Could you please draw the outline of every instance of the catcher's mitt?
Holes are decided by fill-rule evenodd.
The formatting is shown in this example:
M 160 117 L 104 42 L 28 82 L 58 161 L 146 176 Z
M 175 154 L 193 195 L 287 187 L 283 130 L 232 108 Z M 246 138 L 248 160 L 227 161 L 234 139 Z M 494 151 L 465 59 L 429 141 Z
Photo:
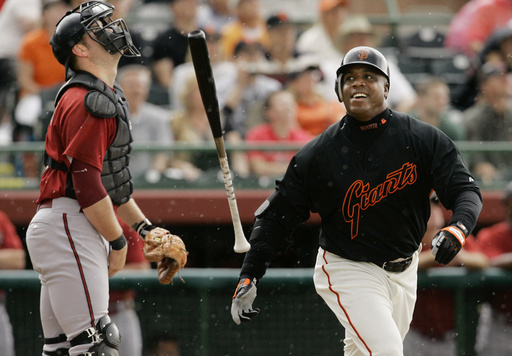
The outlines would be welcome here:
M 180 237 L 172 234 L 167 230 L 162 228 L 157 227 L 149 231 L 145 238 L 145 242 L 143 250 L 146 259 L 150 262 L 158 262 L 158 275 L 159 281 L 163 284 L 169 284 L 172 280 L 173 276 L 182 268 L 184 267 L 187 261 L 187 257 L 188 253 L 184 243 Z

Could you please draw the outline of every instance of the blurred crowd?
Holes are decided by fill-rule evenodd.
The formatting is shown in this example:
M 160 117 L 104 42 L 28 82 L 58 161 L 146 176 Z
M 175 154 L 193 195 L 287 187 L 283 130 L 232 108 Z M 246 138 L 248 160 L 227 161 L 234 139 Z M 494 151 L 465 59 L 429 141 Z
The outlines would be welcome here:
M 377 30 L 369 14 L 351 13 L 349 0 L 317 0 L 315 21 L 307 24 L 295 21 L 285 11 L 265 15 L 262 0 L 110 0 L 116 7 L 114 15 L 127 20 L 134 42 L 142 54 L 139 58 L 122 58 L 117 78 L 129 101 L 134 144 L 171 146 L 175 143 L 189 144 L 191 148 L 214 143 L 200 95 L 188 48 L 187 34 L 201 28 L 205 33 L 219 101 L 225 140 L 230 145 L 257 145 L 261 148 L 229 150 L 230 167 L 238 179 L 252 179 L 262 186 L 283 175 L 294 150 L 264 150 L 259 146 L 285 144 L 298 148 L 344 117 L 345 110 L 334 92 L 335 73 L 344 54 L 353 47 L 363 45 L 379 48 L 388 58 L 390 69 L 389 106 L 436 126 L 455 141 L 510 142 L 512 138 L 512 0 L 469 0 L 456 13 L 445 31 L 425 26 L 402 38 L 397 38 L 391 30 Z M 55 95 L 64 81 L 64 69 L 53 56 L 49 40 L 58 21 L 67 12 L 81 3 L 75 0 L 0 0 L 0 145 L 6 146 L 14 142 L 44 141 L 46 128 L 51 118 Z M 129 168 L 136 180 L 153 183 L 166 179 L 189 182 L 207 182 L 217 178 L 219 166 L 216 152 L 211 150 L 179 150 L 171 153 L 164 149 L 160 151 L 133 151 Z M 420 291 L 418 305 L 428 304 L 427 314 L 416 313 L 406 345 L 418 355 L 454 353 L 453 320 L 431 321 L 436 302 L 443 301 L 438 315 L 453 315 L 453 295 L 438 291 Z M 512 186 L 508 186 L 503 199 L 506 220 L 495 226 L 481 229 L 472 243 L 464 248 L 452 265 L 478 269 L 494 266 L 512 268 Z M 507 290 L 487 296 L 489 317 L 485 321 L 487 342 L 480 345 L 483 354 L 491 356 L 490 345 L 500 348 L 496 354 L 511 354 L 512 348 L 506 334 L 512 324 L 512 308 Z M 466 157 L 470 169 L 483 186 L 512 181 L 512 157 L 506 152 L 483 150 Z M 40 155 L 31 152 L 0 156 L 1 164 L 12 164 L 15 176 L 38 179 L 42 171 Z M 444 223 L 441 209 L 434 200 L 421 268 L 434 267 L 428 240 Z M 6 223 L 10 230 L 0 235 L 0 248 L 22 251 L 14 229 Z M 11 260 L 7 263 L 0 249 L 0 268 L 23 268 L 24 255 L 9 253 Z M 136 19 L 152 11 L 156 18 L 166 18 L 151 25 Z M 0 316 L 3 299 L 0 291 Z
M 393 109 L 408 113 L 439 128 L 455 141 L 506 142 L 512 138 L 512 93 L 509 74 L 512 64 L 512 2 L 500 0 L 471 0 L 461 7 L 445 30 L 428 26 L 418 26 L 417 31 L 402 36 L 371 23 L 371 14 L 351 13 L 349 0 L 318 0 L 315 15 L 310 23 L 294 21 L 285 10 L 268 15 L 262 0 L 110 0 L 116 7 L 115 16 L 127 19 L 134 42 L 142 54 L 139 58 L 122 57 L 118 80 L 127 94 L 136 145 L 155 145 L 189 144 L 193 147 L 212 144 L 213 140 L 201 101 L 189 52 L 187 34 L 199 28 L 205 32 L 218 96 L 226 143 L 234 146 L 274 144 L 300 146 L 339 120 L 346 112 L 333 90 L 336 71 L 344 54 L 353 47 L 363 45 L 379 48 L 389 58 L 391 83 L 388 104 Z M 0 39 L 4 45 L 0 49 L 0 145 L 8 145 L 12 142 L 43 141 L 52 114 L 54 97 L 64 80 L 64 69 L 53 57 L 49 40 L 58 21 L 64 13 L 80 4 L 78 0 L 2 0 L 0 4 Z M 215 153 L 208 150 L 145 152 L 134 150 L 131 168 L 134 178 L 151 183 L 169 179 L 200 183 L 210 181 L 218 174 L 218 161 Z M 231 169 L 238 179 L 254 179 L 258 182 L 271 181 L 284 173 L 291 151 L 264 153 L 246 149 L 228 151 Z M 505 152 L 484 150 L 466 157 L 471 170 L 482 185 L 503 184 L 512 178 L 511 156 Z M 11 164 L 15 176 L 37 179 L 41 173 L 41 157 L 33 153 L 19 153 L 0 157 L 3 163 Z M 284 90 L 291 95 L 274 95 Z

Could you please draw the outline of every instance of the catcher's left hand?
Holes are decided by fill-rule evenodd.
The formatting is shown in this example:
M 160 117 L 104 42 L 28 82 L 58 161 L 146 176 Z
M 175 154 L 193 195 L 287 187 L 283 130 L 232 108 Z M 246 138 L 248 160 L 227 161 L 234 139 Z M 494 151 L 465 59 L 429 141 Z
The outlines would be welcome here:
M 172 280 L 173 276 L 182 268 L 184 267 L 187 261 L 187 257 L 188 253 L 184 243 L 179 236 L 171 234 L 168 230 L 158 227 L 156 227 L 148 232 L 145 237 L 143 250 L 145 258 L 150 262 L 158 262 L 158 275 L 159 281 L 163 284 L 169 284 Z

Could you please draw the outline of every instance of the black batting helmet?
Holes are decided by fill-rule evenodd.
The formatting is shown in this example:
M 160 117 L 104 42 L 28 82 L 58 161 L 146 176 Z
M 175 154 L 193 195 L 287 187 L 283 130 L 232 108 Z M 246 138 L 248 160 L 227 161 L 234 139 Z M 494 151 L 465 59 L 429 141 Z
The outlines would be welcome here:
M 130 57 L 135 57 L 140 56 L 140 53 L 134 45 L 127 27 L 123 19 L 113 20 L 112 15 L 115 8 L 111 4 L 101 1 L 91 1 L 83 3 L 74 9 L 67 12 L 65 16 L 60 20 L 50 41 L 54 55 L 60 63 L 68 67 L 74 45 L 78 43 L 86 32 L 93 40 L 103 45 L 110 54 L 120 53 L 125 56 Z
M 359 64 L 369 65 L 378 70 L 378 72 L 386 77 L 389 84 L 389 66 L 387 61 L 383 54 L 374 48 L 365 46 L 359 46 L 361 47 L 356 47 L 347 52 L 342 61 L 340 66 L 337 70 L 336 74 L 335 91 L 340 101 L 342 96 L 341 93 L 342 77 L 349 66 Z

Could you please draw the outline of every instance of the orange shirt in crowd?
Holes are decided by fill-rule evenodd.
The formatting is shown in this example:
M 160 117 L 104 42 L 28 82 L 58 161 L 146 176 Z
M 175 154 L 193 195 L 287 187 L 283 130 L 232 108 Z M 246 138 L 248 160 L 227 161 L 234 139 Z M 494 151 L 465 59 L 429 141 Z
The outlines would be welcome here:
M 330 126 L 332 124 L 340 120 L 346 113 L 344 106 L 337 102 L 319 100 L 312 104 L 306 104 L 298 102 L 297 121 L 301 128 L 307 131 L 313 136 L 317 136 Z
M 49 88 L 64 82 L 65 80 L 65 74 L 63 65 L 60 64 L 54 56 L 52 50 L 51 46 L 49 43 L 50 39 L 45 30 L 41 28 L 30 32 L 25 36 L 20 48 L 19 56 L 19 60 L 31 63 L 34 70 L 33 77 L 35 82 L 41 86 Z
M 247 28 L 238 21 L 231 22 L 223 27 L 222 32 L 221 43 L 226 59 L 233 59 L 235 47 L 242 41 L 249 43 L 260 42 L 264 48 L 268 48 L 269 42 L 269 38 L 265 23 L 262 21 L 260 25 L 255 29 L 248 30 Z

